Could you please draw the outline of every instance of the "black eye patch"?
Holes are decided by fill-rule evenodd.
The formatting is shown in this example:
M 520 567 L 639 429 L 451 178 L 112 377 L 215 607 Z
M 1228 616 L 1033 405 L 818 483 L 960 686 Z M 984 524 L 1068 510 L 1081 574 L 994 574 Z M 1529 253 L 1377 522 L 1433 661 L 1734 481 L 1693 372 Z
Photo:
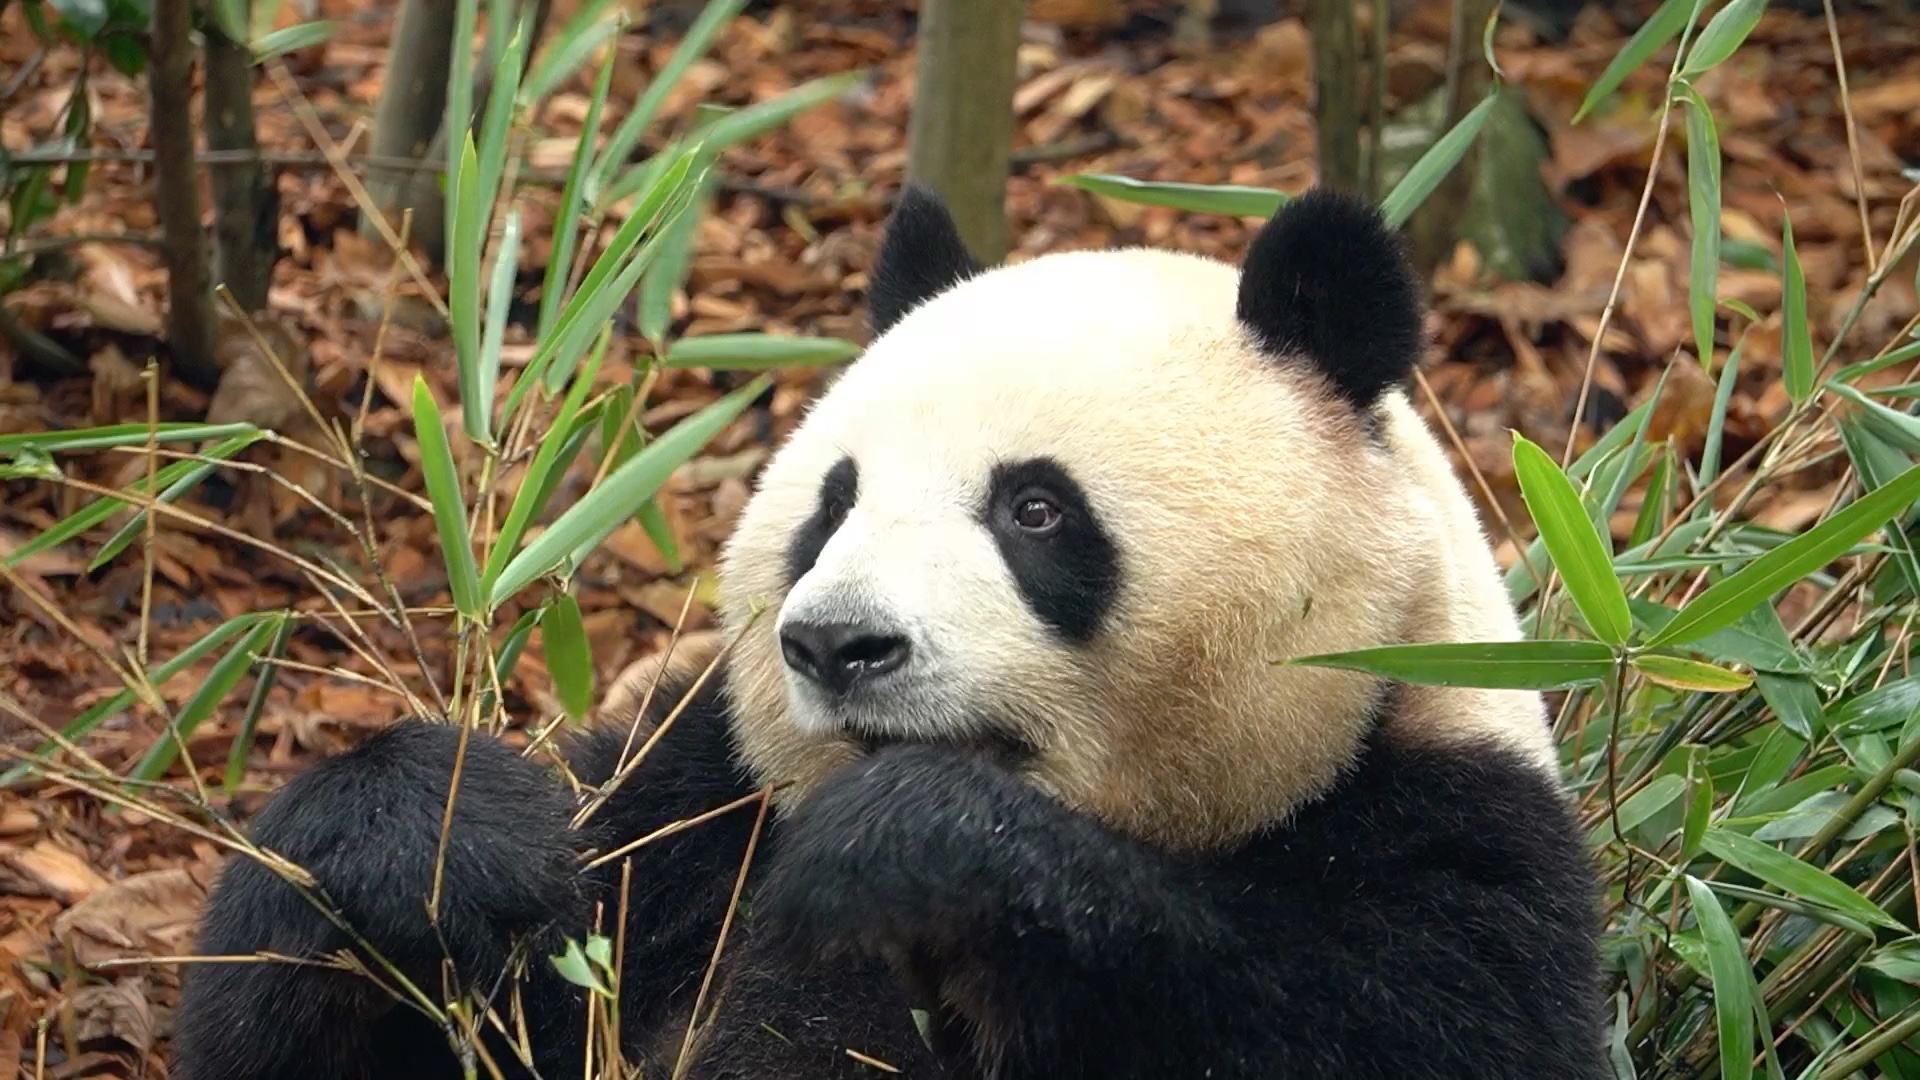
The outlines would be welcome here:
M 991 476 L 990 492 L 980 515 L 1012 574 L 1024 600 L 1035 616 L 1069 641 L 1082 645 L 1092 640 L 1112 606 L 1120 585 L 1119 551 L 1098 520 L 1084 491 L 1060 465 L 1046 457 L 995 466 Z M 1050 504 L 1060 513 L 1059 522 L 1042 535 L 1021 526 L 1021 508 L 1037 499 Z
M 828 470 L 821 482 L 814 511 L 790 539 L 786 556 L 788 587 L 792 586 L 813 567 L 827 543 L 856 502 L 858 494 L 858 468 L 852 458 L 844 457 Z

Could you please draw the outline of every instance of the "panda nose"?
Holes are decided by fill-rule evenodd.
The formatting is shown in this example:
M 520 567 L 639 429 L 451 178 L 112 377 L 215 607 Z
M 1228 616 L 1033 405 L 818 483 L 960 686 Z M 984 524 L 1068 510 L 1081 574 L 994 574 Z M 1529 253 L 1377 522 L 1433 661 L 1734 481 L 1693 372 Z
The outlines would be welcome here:
M 836 695 L 845 694 L 859 684 L 879 677 L 903 666 L 910 655 L 910 645 L 906 637 L 880 631 L 869 625 L 834 622 L 821 623 L 795 622 L 783 627 L 779 636 L 784 660 L 788 667 Z

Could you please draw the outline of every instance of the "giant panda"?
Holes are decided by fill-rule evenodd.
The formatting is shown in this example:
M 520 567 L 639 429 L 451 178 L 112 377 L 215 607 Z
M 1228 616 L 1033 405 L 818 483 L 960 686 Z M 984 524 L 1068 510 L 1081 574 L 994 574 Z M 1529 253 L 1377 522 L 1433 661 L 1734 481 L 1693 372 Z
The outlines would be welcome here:
M 596 928 L 617 942 L 621 1056 L 643 1076 L 802 1080 L 835 1077 L 1596 1080 L 1603 1074 L 1595 888 L 1538 694 L 1408 686 L 1288 659 L 1387 643 L 1516 639 L 1519 630 L 1471 503 L 1404 390 L 1424 343 L 1420 292 L 1395 236 L 1371 207 L 1318 189 L 1288 202 L 1254 237 L 1241 265 L 1149 249 L 1059 253 L 988 269 L 971 257 L 938 198 L 909 188 L 888 222 L 869 287 L 874 343 L 820 398 L 765 468 L 722 558 L 719 652 L 678 655 L 566 750 L 572 780 L 476 730 L 406 721 L 295 777 L 253 821 L 253 839 L 311 872 L 306 893 L 250 858 L 230 861 L 202 919 L 201 962 L 185 972 L 176 1028 L 175 1080 L 431 1080 L 459 1075 L 577 1077 L 610 1040 L 588 1034 L 586 996 L 547 959 Z M 464 753 L 435 921 L 427 920 L 449 778 Z M 625 776 L 580 828 L 570 824 L 588 789 Z M 479 1001 L 441 1027 L 417 1004 Z

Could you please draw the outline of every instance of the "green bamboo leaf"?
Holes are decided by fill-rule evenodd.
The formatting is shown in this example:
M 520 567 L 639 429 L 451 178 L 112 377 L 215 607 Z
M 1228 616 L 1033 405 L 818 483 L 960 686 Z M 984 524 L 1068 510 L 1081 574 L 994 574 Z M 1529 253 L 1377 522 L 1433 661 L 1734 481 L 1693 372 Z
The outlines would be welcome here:
M 37 449 L 49 453 L 66 453 L 141 445 L 149 439 L 148 424 L 124 424 L 67 431 L 35 432 L 0 436 L 0 456 L 8 456 L 30 449 Z M 212 424 L 175 422 L 158 424 L 153 429 L 154 441 L 158 444 L 214 440 L 247 433 L 259 435 L 262 430 L 249 423 Z
M 109 563 L 144 533 L 147 511 L 141 508 L 107 540 L 88 564 L 88 572 L 92 573 Z M 163 503 L 174 503 L 201 484 L 219 466 L 213 461 L 184 461 L 175 463 L 192 466 L 162 487 L 158 500 Z M 257 435 L 237 436 L 205 451 L 205 456 L 225 460 L 263 437 L 263 433 Z
M 1733 0 L 1710 20 L 1690 49 L 1681 73 L 1681 78 L 1694 79 L 1730 57 L 1746 39 L 1765 11 L 1767 0 Z
M 1713 778 L 1705 760 L 1704 747 L 1692 746 L 1688 748 L 1681 859 L 1683 863 L 1695 857 L 1711 817 L 1714 792 Z
M 1781 724 L 1804 741 L 1810 741 L 1819 733 L 1825 730 L 1824 709 L 1817 689 L 1809 678 L 1801 676 L 1778 675 L 1762 671 L 1757 674 L 1757 686 L 1764 700 Z
M 1709 828 L 1702 841 L 1703 850 L 1792 896 L 1817 903 L 1865 923 L 1902 931 L 1903 925 L 1874 903 L 1832 875 L 1774 847 L 1745 835 L 1722 828 Z
M 599 192 L 611 186 L 615 175 L 623 168 L 669 95 L 691 65 L 707 52 L 720 31 L 744 9 L 747 0 L 709 0 L 682 37 L 673 54 L 626 115 L 609 140 L 586 190 L 588 203 L 600 203 Z
M 1721 239 L 1721 156 L 1716 124 L 1710 109 L 1691 86 L 1683 85 L 1676 90 L 1687 104 L 1688 178 L 1690 215 L 1693 234 L 1689 294 L 1697 357 L 1704 368 L 1710 368 L 1713 355 L 1716 299 Z
M 1558 689 L 1601 682 L 1613 674 L 1616 662 L 1613 651 L 1602 643 L 1581 641 L 1551 640 L 1539 641 L 1397 645 L 1312 656 L 1286 661 L 1291 664 L 1356 670 L 1416 684 L 1501 689 Z
M 1129 203 L 1187 211 L 1241 217 L 1270 218 L 1290 197 L 1277 190 L 1247 186 L 1145 181 L 1118 175 L 1091 173 L 1081 173 L 1060 177 L 1055 182 Z
M 612 941 L 603 935 L 596 934 L 587 936 L 584 953 L 601 971 L 610 971 L 612 966 Z
M 836 338 L 794 337 L 756 333 L 730 333 L 678 339 L 663 358 L 663 365 L 670 368 L 707 368 L 719 370 L 757 371 L 795 366 L 822 366 L 846 362 L 860 354 L 860 345 Z
M 622 30 L 627 22 L 625 10 L 616 6 L 610 18 L 606 13 L 611 0 L 591 0 L 585 3 L 542 53 L 521 85 L 516 103 L 522 109 L 532 107 L 547 97 L 565 80 L 577 72 L 590 55 Z
M 242 715 L 240 728 L 230 744 L 227 764 L 223 780 L 223 790 L 229 795 L 237 788 L 244 775 L 245 765 L 255 739 L 259 719 L 280 670 L 277 660 L 282 656 L 295 624 L 284 612 L 275 617 L 276 627 L 264 654 L 264 660 L 247 706 Z
M 130 774 L 131 779 L 150 782 L 159 780 L 179 756 L 179 749 L 233 689 L 280 629 L 287 617 L 282 613 L 273 613 L 255 624 L 213 667 L 206 679 L 173 718 L 172 728 L 174 733 L 157 739 Z
M 668 159 L 652 187 L 645 193 L 564 306 L 551 335 L 544 340 L 508 396 L 506 415 L 512 416 L 524 392 L 544 377 L 549 392 L 557 392 L 565 385 L 592 336 L 604 328 L 616 308 L 630 295 L 658 249 L 660 236 L 686 208 L 707 170 L 694 171 L 699 155 L 688 151 Z
M 1772 608 L 1761 604 L 1731 625 L 1692 643 L 1691 650 L 1713 659 L 1741 664 L 1761 671 L 1783 673 L 1804 673 L 1808 666 L 1805 658 L 1794 644 L 1777 614 Z M 1628 601 L 1635 620 L 1655 636 L 1667 626 L 1678 613 L 1666 605 L 1636 597 Z
M 1827 715 L 1827 728 L 1836 733 L 1849 735 L 1888 730 L 1902 725 L 1920 713 L 1920 676 L 1911 676 L 1891 681 L 1837 704 Z
M 1846 552 L 1852 545 L 1906 510 L 1920 495 L 1920 468 L 1910 468 L 1895 479 L 1859 499 L 1814 528 L 1755 559 L 1743 569 L 1704 590 L 1669 623 L 1645 643 L 1651 647 L 1691 642 L 1732 624 L 1776 592 L 1814 572 Z
M 257 65 L 278 57 L 322 44 L 331 38 L 337 28 L 337 23 L 331 20 L 315 20 L 267 32 L 254 40 L 251 45 L 252 61 Z
M 1691 659 L 1658 654 L 1639 654 L 1629 659 L 1630 666 L 1654 682 L 1679 690 L 1708 693 L 1725 693 L 1743 690 L 1752 684 L 1752 676 Z
M 148 674 L 148 682 L 157 690 L 173 677 L 222 646 L 236 635 L 248 630 L 267 617 L 267 613 L 247 613 L 228 620 L 169 660 L 153 668 Z M 130 707 L 136 700 L 136 692 L 130 688 L 122 690 L 85 710 L 59 729 L 61 736 L 69 742 L 79 742 L 107 718 Z M 0 787 L 11 787 L 32 770 L 32 762 L 23 762 L 0 775 Z M 59 748 L 57 743 L 48 740 L 35 750 L 33 757 L 40 761 Z
M 1484 127 L 1498 100 L 1499 89 L 1495 89 L 1425 152 L 1380 204 L 1380 211 L 1392 228 L 1401 227 L 1456 166 Z
M 716 155 L 727 148 L 744 143 L 785 125 L 796 116 L 843 96 L 868 78 L 865 70 L 853 70 L 811 80 L 776 97 L 718 117 L 701 131 L 700 139 L 709 154 Z
M 611 328 L 606 328 L 578 378 L 569 388 L 560 409 L 536 448 L 534 457 L 520 483 L 486 562 L 481 583 L 482 591 L 491 595 L 501 573 L 518 548 L 527 527 L 544 507 L 572 459 L 567 446 L 575 437 L 576 417 L 593 384 L 611 338 Z M 580 432 L 572 448 L 575 454 L 588 432 Z
M 68 542 L 101 524 L 130 505 L 130 499 L 102 497 L 88 504 L 22 544 L 5 561 L 14 567 L 30 556 Z M 160 491 L 159 502 L 173 502 L 202 482 L 216 467 L 212 462 L 179 459 L 156 470 L 155 477 Z M 261 431 L 251 431 L 230 438 L 202 452 L 202 456 L 224 460 L 265 436 Z M 135 498 L 144 497 L 148 481 L 142 476 L 125 489 Z M 133 528 L 144 529 L 144 514 L 141 510 L 121 533 Z M 112 554 L 104 553 L 93 560 L 89 573 L 112 558 Z
M 712 193 L 717 181 L 710 172 L 694 197 L 694 205 L 680 215 L 662 235 L 660 251 L 653 266 L 641 281 L 639 305 L 639 325 L 642 335 L 653 347 L 657 354 L 663 350 L 670 321 L 672 296 L 687 280 L 700 223 L 710 212 Z
M 478 0 L 454 0 L 456 6 L 452 54 L 448 79 L 448 91 L 442 126 L 447 155 L 446 191 L 456 192 L 465 148 L 468 144 L 473 112 L 472 99 L 475 53 L 471 46 L 478 19 Z M 451 197 L 444 200 L 446 237 L 449 242 L 455 237 L 458 225 L 459 201 Z
M 1590 840 L 1595 846 L 1613 842 L 1623 835 L 1628 835 L 1674 803 L 1686 791 L 1687 779 L 1678 775 L 1669 774 L 1652 779 L 1640 790 L 1621 803 L 1616 814 L 1609 814 L 1591 831 Z
M 1804 402 L 1814 390 L 1814 355 L 1807 309 L 1807 296 L 1804 274 L 1795 248 L 1790 215 L 1783 215 L 1783 247 L 1785 266 L 1783 285 L 1783 358 L 1784 380 L 1790 398 L 1796 404 Z M 1736 5 L 1744 0 L 1735 0 Z
M 1716 881 L 1711 884 L 1716 893 L 1747 903 L 1752 903 L 1785 911 L 1839 927 L 1872 940 L 1876 936 L 1871 927 L 1844 914 L 1820 905 L 1785 897 L 1759 889 Z
M 562 568 L 562 563 L 588 538 L 606 533 L 630 516 L 641 503 L 655 494 L 673 472 L 737 417 L 770 383 L 764 375 L 675 425 L 605 479 L 509 561 L 491 587 L 491 602 L 496 606 L 538 577 Z
M 576 941 L 568 940 L 563 954 L 549 958 L 557 972 L 567 981 L 604 997 L 610 997 L 611 993 L 600 978 Z
M 518 265 L 521 224 L 519 209 L 509 210 L 498 247 L 487 299 L 486 322 L 480 346 L 472 400 L 463 400 L 463 412 L 471 435 L 477 422 L 480 433 L 476 438 L 483 442 L 491 442 L 492 414 L 499 377 L 506 322 L 513 298 L 513 288 Z
M 560 314 L 570 280 L 580 221 L 588 202 L 585 190 L 595 158 L 594 143 L 599 131 L 601 114 L 609 93 L 616 51 L 609 50 L 600 69 L 556 213 L 552 246 L 543 280 L 541 301 L 535 340 L 546 341 Z
M 493 78 L 478 144 L 479 196 L 484 215 L 482 229 L 472 238 L 475 245 L 483 245 L 491 223 L 494 204 L 505 170 L 508 137 L 531 34 L 530 26 L 534 5 L 521 3 L 503 52 L 494 65 Z M 489 19 L 489 40 L 506 22 Z
M 1871 399 L 1852 386 L 1835 383 L 1829 387 L 1837 394 L 1847 399 L 1858 407 L 1854 415 L 1860 424 L 1873 435 L 1901 451 L 1910 454 L 1920 453 L 1920 417 L 1887 407 Z
M 211 0 L 208 10 L 219 34 L 231 43 L 244 45 L 250 38 L 245 0 Z
M 1877 950 L 1871 958 L 1864 963 L 1866 967 L 1903 982 L 1920 985 L 1920 936 L 1912 936 L 1893 942 Z
M 635 519 L 642 527 L 661 556 L 670 575 L 678 576 L 684 569 L 684 562 L 671 526 L 657 496 L 643 505 L 635 514 Z
M 453 229 L 446 237 L 448 269 L 448 302 L 464 423 L 469 437 L 483 444 L 490 442 L 488 415 L 477 410 L 480 400 L 482 312 L 480 265 L 490 207 L 482 201 L 477 151 L 470 133 L 464 136 L 459 168 L 450 180 L 455 219 Z
M 1703 489 L 1718 478 L 1724 439 L 1725 421 L 1739 372 L 1741 353 L 1746 337 L 1744 331 L 1730 352 L 1720 374 L 1701 461 L 1699 486 Z M 1700 513 L 1707 516 L 1713 513 L 1712 501 L 1702 499 Z
M 414 389 L 413 416 L 421 455 L 421 465 L 456 608 L 468 618 L 481 619 L 485 612 L 466 521 L 466 508 L 439 408 L 423 377 L 416 374 Z
M 1628 75 L 1679 34 L 1703 0 L 1666 0 L 1659 9 L 1639 28 L 1591 87 L 1572 119 L 1576 125 L 1599 103 L 1612 94 Z
M 1542 449 L 1516 432 L 1514 438 L 1514 462 L 1522 494 L 1548 551 L 1580 613 L 1597 637 L 1610 645 L 1622 645 L 1631 634 L 1632 622 L 1625 593 L 1613 569 L 1610 547 L 1594 527 L 1571 481 Z
M 548 670 L 563 706 L 570 717 L 576 720 L 585 718 L 593 703 L 594 671 L 591 650 L 581 613 L 576 600 L 571 595 L 562 593 L 551 598 L 538 621 Z
M 1630 548 L 1647 543 L 1660 534 L 1665 525 L 1672 490 L 1676 485 L 1676 472 L 1670 447 L 1663 447 L 1655 462 L 1654 471 L 1649 480 L 1642 504 L 1629 535 L 1628 542 Z M 1615 572 L 1618 573 L 1618 559 L 1615 559 Z
M 1685 874 L 1685 882 L 1703 941 L 1713 993 L 1719 1041 L 1722 1080 L 1751 1080 L 1757 992 L 1740 937 L 1711 888 L 1698 878 Z
M 501 687 L 508 685 L 513 674 L 515 666 L 542 614 L 542 609 L 536 608 L 523 612 L 510 629 L 494 657 L 494 680 L 483 683 L 479 701 L 479 716 L 490 717 L 496 705 L 495 682 Z

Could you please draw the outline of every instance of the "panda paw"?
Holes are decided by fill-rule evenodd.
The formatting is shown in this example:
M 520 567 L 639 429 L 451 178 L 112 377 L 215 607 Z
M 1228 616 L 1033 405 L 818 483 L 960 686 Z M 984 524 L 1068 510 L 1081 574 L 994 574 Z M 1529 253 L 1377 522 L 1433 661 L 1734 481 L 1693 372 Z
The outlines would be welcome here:
M 981 754 L 945 747 L 891 746 L 840 770 L 793 813 L 756 903 L 761 929 L 778 949 L 799 960 L 825 961 L 853 956 L 900 962 L 910 956 L 939 954 L 974 937 L 982 919 L 1000 906 L 995 844 L 1015 821 L 1025 800 L 1039 796 L 1016 777 Z
M 443 947 L 498 963 L 499 941 L 565 917 L 581 902 L 566 792 L 538 765 L 484 734 L 472 733 L 467 741 L 448 842 L 442 852 L 440 833 L 461 740 L 459 728 L 405 720 L 347 752 L 296 777 L 255 819 L 254 840 L 303 866 L 358 933 L 380 950 L 405 955 L 438 954 Z M 223 908 L 288 900 L 268 875 L 256 874 L 258 888 L 215 895 Z M 426 902 L 438 883 L 442 897 L 437 926 L 427 918 Z M 313 911 L 303 918 L 326 938 L 335 937 Z

